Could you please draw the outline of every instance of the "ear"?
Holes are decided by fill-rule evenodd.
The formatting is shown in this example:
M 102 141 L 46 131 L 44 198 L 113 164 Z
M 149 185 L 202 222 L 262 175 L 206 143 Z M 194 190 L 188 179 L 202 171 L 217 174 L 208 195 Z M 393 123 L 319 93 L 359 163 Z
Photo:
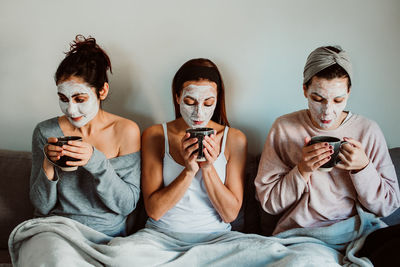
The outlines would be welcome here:
M 100 101 L 101 100 L 105 100 L 108 94 L 109 90 L 109 84 L 106 82 L 105 82 L 103 87 L 99 92 Z
M 306 99 L 307 97 L 308 99 L 307 92 L 307 88 L 305 84 L 303 84 L 303 93 Z

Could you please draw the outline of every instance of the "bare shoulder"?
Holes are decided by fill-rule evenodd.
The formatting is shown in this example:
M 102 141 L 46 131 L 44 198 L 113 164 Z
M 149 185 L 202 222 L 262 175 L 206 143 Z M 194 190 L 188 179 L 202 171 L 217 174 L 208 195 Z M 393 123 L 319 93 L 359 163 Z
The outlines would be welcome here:
M 247 153 L 247 139 L 244 133 L 241 131 L 237 129 L 233 128 L 229 128 L 228 134 L 226 142 L 226 149 L 228 152 L 237 153 Z
M 113 121 L 115 136 L 119 137 L 120 143 L 120 155 L 136 152 L 140 150 L 140 129 L 138 125 L 134 121 L 121 117 L 114 115 L 113 117 Z
M 161 124 L 157 124 L 149 127 L 143 132 L 142 137 L 144 139 L 149 139 L 156 138 L 162 136 L 163 138 L 163 129 Z
M 164 136 L 163 129 L 161 124 L 159 124 L 151 126 L 144 131 L 142 135 L 142 151 L 143 155 L 157 155 L 157 157 L 161 157 L 163 155 L 164 151 Z
M 247 139 L 244 133 L 241 131 L 237 129 L 233 128 L 229 128 L 227 139 L 227 143 L 232 143 L 244 145 L 247 144 Z

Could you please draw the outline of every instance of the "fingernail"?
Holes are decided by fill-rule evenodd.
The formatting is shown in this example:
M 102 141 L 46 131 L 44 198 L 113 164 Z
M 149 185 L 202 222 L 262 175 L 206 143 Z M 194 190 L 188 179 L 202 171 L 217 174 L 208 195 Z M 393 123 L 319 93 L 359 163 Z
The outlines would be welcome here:
M 330 153 L 333 154 L 333 150 L 330 150 Z
M 328 156 L 328 159 L 331 159 L 331 156 Z
M 332 151 L 333 148 L 334 147 L 330 145 L 329 147 Z
M 328 146 L 330 144 L 326 143 L 325 142 L 325 146 Z

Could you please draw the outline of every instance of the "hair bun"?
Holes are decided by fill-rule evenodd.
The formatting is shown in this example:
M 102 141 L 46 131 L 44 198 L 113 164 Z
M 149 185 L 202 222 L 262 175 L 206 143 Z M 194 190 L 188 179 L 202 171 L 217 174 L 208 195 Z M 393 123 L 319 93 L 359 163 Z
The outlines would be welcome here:
M 96 44 L 96 39 L 90 36 L 86 38 L 82 35 L 77 35 L 72 43 L 70 43 L 70 50 L 65 54 L 69 55 L 75 53 L 85 53 L 83 54 L 92 53 L 103 53 L 103 52 L 100 47 Z
M 75 38 L 70 44 L 70 50 L 66 52 L 66 56 L 57 69 L 55 76 L 56 83 L 71 76 L 75 76 L 83 78 L 83 80 L 91 86 L 99 90 L 103 87 L 105 82 L 108 82 L 107 71 L 112 72 L 110 59 L 104 50 L 96 43 L 96 39 L 90 36 L 86 37 L 79 34 Z

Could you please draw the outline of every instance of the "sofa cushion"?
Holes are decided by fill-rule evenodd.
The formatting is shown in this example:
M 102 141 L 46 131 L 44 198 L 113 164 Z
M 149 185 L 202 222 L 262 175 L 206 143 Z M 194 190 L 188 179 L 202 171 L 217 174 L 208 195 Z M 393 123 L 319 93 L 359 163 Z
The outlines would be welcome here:
M 29 182 L 31 166 L 31 152 L 24 152 L 4 150 L 0 150 L 0 212 L 1 216 L 0 221 L 0 249 L 7 249 L 8 247 L 7 241 L 10 234 L 14 227 L 25 220 L 32 218 L 33 214 L 33 208 L 29 199 Z

